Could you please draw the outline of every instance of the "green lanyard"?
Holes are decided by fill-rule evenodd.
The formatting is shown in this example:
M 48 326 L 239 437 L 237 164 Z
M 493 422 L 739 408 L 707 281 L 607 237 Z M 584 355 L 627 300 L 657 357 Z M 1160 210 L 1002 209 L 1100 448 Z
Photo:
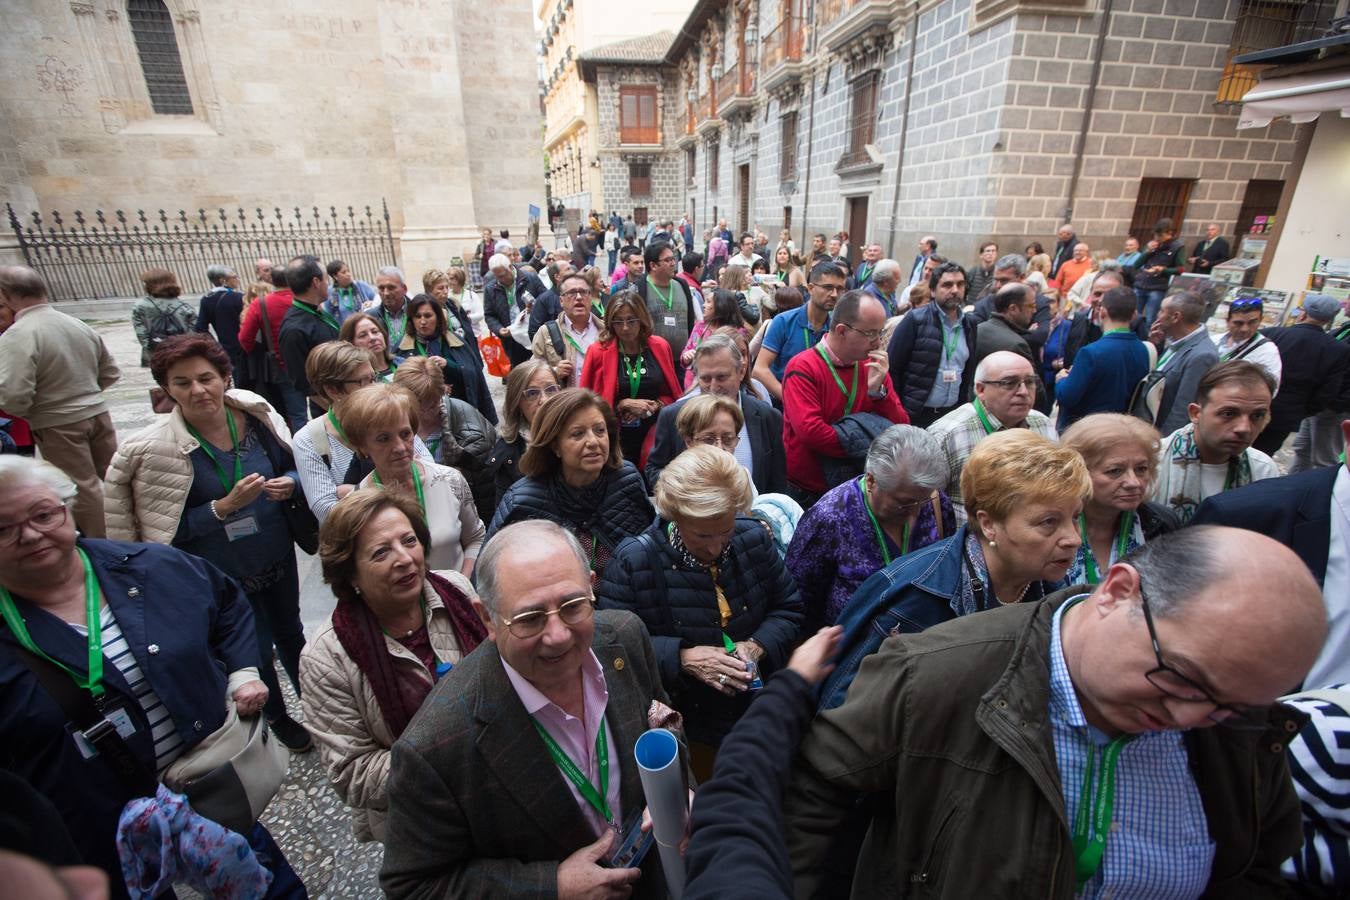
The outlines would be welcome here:
M 327 418 L 334 428 L 344 444 L 351 445 L 333 409 L 331 406 L 327 413 Z
M 1101 578 L 1097 563 L 1086 530 L 1085 516 L 1080 513 L 1078 519 L 1084 551 L 1085 577 L 1088 584 L 1095 585 L 1099 583 Z M 1132 533 L 1135 513 L 1127 510 L 1122 516 L 1115 547 L 1115 558 L 1118 560 L 1126 554 L 1129 540 Z
M 853 376 L 852 385 L 846 389 L 843 382 L 821 344 L 816 344 L 814 348 L 823 360 L 841 392 L 846 398 L 846 404 L 844 410 L 844 415 L 848 415 L 855 411 L 853 407 L 860 378 L 860 364 L 856 362 L 853 365 Z
M 604 723 L 602 719 L 596 738 L 595 748 L 599 778 L 599 790 L 594 786 L 542 725 L 531 715 L 531 721 L 544 743 L 551 757 L 562 773 L 581 795 L 608 823 L 613 824 L 614 819 L 607 800 L 607 793 L 609 777 L 608 748 Z
M 402 326 L 396 335 L 387 309 L 381 306 L 380 314 L 389 335 L 390 346 L 394 348 L 398 347 L 406 333 L 407 328 L 406 307 L 402 317 L 403 321 Z
M 1125 744 L 1133 739 L 1134 735 L 1121 735 L 1110 742 L 1103 752 L 1101 771 L 1095 781 L 1096 799 L 1093 803 L 1095 746 L 1090 746 L 1073 830 L 1073 847 L 1076 858 L 1077 885 L 1080 890 L 1095 874 L 1100 866 L 1109 830 L 1114 798 L 1114 785 L 1117 762 Z
M 1131 330 L 1127 327 L 1122 327 L 1113 329 L 1104 332 L 1103 337 L 1113 334 L 1118 333 L 1125 333 Z
M 355 289 L 351 287 L 335 289 L 339 300 L 339 310 L 346 310 L 350 312 L 356 311 L 357 305 L 355 299 Z
M 410 465 L 412 476 L 412 480 L 419 505 L 425 518 L 426 512 L 426 507 L 424 491 L 420 475 L 415 462 Z M 373 473 L 373 482 L 378 486 L 383 486 L 381 479 L 377 471 Z
M 863 499 L 866 511 L 874 531 L 885 565 L 889 565 L 892 561 L 883 532 L 875 515 L 864 487 L 865 476 L 859 476 L 856 482 L 859 492 Z M 911 533 L 911 525 L 907 521 L 903 528 L 900 555 L 904 556 L 908 553 Z
M 976 397 L 972 402 L 982 427 L 987 435 L 993 434 L 997 429 L 989 418 L 980 400 Z
M 563 336 L 568 341 L 575 350 L 578 358 L 584 357 L 586 352 L 572 336 L 568 331 L 563 331 Z
M 812 340 L 814 333 L 808 326 L 803 326 L 802 330 L 803 336 L 803 349 L 809 349 L 813 346 L 817 345 L 820 340 L 828 330 L 829 326 L 829 322 L 827 318 L 826 326 L 821 330 L 820 336 Z
M 206 454 L 215 468 L 221 484 L 227 494 L 233 489 L 235 485 L 243 476 L 242 465 L 242 459 L 239 452 L 239 442 L 233 414 L 227 408 L 226 417 L 232 444 L 232 454 L 234 458 L 234 468 L 232 481 L 228 476 L 208 441 L 190 424 L 185 425 L 189 432 L 198 442 L 200 447 Z
M 649 279 L 648 284 L 650 288 L 662 302 L 667 312 L 673 312 L 673 284 L 667 284 L 666 292 L 663 296 L 660 289 L 653 281 L 652 283 Z
M 959 345 L 962 333 L 959 321 L 949 332 L 945 322 L 942 322 L 943 334 L 943 362 L 949 361 L 954 358 L 955 353 Z
M 321 307 L 312 307 L 298 300 L 292 299 L 292 307 L 299 309 L 309 315 L 321 320 L 335 331 L 340 330 L 340 326 L 336 319 L 325 309 Z
M 622 360 L 629 384 L 630 399 L 636 399 L 638 395 L 641 379 L 643 365 L 641 361 L 630 363 L 629 357 L 621 351 L 620 355 Z
M 70 675 L 78 687 L 88 690 L 95 699 L 101 698 L 105 692 L 102 682 L 104 657 L 102 651 L 101 626 L 101 593 L 90 562 L 84 550 L 77 547 L 84 571 L 86 609 L 88 676 L 82 676 L 61 662 L 48 656 L 32 639 L 9 591 L 0 586 L 0 612 L 18 642 L 30 652 L 54 664 Z
M 1162 370 L 1175 353 L 1172 349 L 1168 349 L 1158 361 L 1155 370 Z

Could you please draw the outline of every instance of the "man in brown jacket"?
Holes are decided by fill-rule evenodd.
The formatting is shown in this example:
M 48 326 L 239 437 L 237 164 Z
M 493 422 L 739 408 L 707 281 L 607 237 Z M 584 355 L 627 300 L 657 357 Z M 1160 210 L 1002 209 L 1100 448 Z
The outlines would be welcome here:
M 1286 763 L 1285 745 L 1298 731 L 1301 715 L 1274 702 L 1303 678 L 1325 640 L 1326 618 L 1320 593 L 1306 568 L 1289 549 L 1263 536 L 1234 529 L 1200 526 L 1159 538 L 1112 566 L 1096 589 L 1070 588 L 1041 603 L 1009 607 L 955 620 L 916 635 L 890 638 L 864 663 L 843 705 L 820 716 L 803 742 L 784 811 L 798 897 L 838 896 L 848 877 L 822 868 L 827 857 L 853 859 L 834 839 L 848 825 L 857 825 L 857 797 L 871 794 L 872 821 L 851 877 L 853 897 L 912 896 L 956 898 L 1148 896 L 1250 898 L 1287 895 L 1278 868 L 1301 843 L 1300 812 Z

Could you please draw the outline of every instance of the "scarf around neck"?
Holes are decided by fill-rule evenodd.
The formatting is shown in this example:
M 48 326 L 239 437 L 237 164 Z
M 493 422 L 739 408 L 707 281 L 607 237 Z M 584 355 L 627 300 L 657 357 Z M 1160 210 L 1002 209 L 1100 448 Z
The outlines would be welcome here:
M 1195 425 L 1191 422 L 1173 434 L 1165 446 L 1162 458 L 1160 476 L 1164 477 L 1169 495 L 1163 500 L 1179 514 L 1183 525 L 1189 522 L 1204 497 L 1202 486 L 1202 463 L 1194 436 Z M 1243 486 L 1252 482 L 1252 470 L 1248 451 L 1244 451 L 1241 455 L 1228 461 L 1228 475 L 1225 490 Z

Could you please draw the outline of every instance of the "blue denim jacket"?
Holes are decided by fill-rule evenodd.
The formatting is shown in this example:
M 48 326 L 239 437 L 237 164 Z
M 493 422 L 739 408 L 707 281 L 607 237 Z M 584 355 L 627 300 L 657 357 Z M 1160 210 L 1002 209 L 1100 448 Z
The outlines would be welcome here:
M 952 536 L 896 559 L 862 583 L 844 608 L 838 622 L 845 630 L 834 670 L 821 687 L 819 710 L 832 709 L 842 704 L 864 658 L 877 650 L 883 641 L 893 633 L 916 633 L 956 617 L 951 602 L 960 589 L 963 547 L 969 529 L 964 524 Z

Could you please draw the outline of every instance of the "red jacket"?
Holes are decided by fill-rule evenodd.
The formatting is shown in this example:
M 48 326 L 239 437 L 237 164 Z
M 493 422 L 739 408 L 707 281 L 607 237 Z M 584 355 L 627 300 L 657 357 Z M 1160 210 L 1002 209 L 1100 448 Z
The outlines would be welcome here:
M 275 352 L 278 364 L 284 369 L 279 350 L 279 334 L 282 321 L 292 306 L 293 294 L 289 289 L 282 289 L 266 296 L 264 300 L 268 315 L 271 345 Z M 258 337 L 261 321 L 258 301 L 253 301 L 245 312 L 239 331 L 239 342 L 245 353 L 252 353 L 259 342 Z
M 579 381 L 580 386 L 591 390 L 598 394 L 617 410 L 619 398 L 620 366 L 618 340 L 614 339 L 606 343 L 595 343 L 587 350 Z M 663 406 L 671 404 L 682 394 L 679 381 L 676 377 L 671 349 L 667 341 L 654 335 L 649 338 L 649 345 L 666 386 L 657 399 Z M 648 432 L 640 457 L 644 460 L 653 442 L 657 428 L 653 427 Z M 634 460 L 641 470 L 642 462 Z
M 782 383 L 784 412 L 783 436 L 789 482 L 805 490 L 818 493 L 827 489 L 819 457 L 843 457 L 843 451 L 832 426 L 845 416 L 846 395 L 840 390 L 830 372 L 832 367 L 847 388 L 852 386 L 856 374 L 858 383 L 853 406 L 847 413 L 867 412 L 882 416 L 897 424 L 909 424 L 909 418 L 899 400 L 889 374 L 884 379 L 885 396 L 878 400 L 868 396 L 865 364 L 840 368 L 829 366 L 817 351 L 798 352 L 788 363 Z

